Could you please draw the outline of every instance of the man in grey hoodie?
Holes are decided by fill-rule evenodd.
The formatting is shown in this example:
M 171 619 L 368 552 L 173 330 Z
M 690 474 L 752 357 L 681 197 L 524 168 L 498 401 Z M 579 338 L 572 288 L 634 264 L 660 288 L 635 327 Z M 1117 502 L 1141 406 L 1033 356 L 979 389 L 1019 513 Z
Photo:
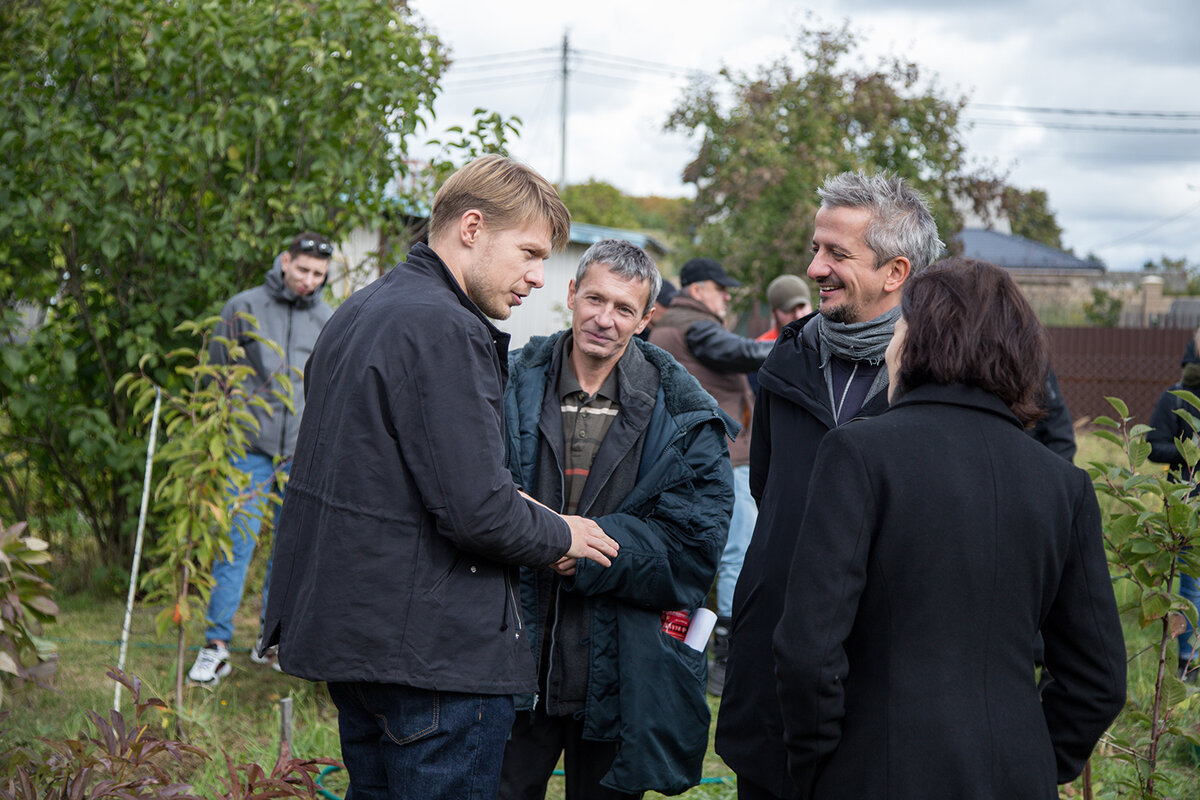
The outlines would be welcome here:
M 245 352 L 238 362 L 254 367 L 255 374 L 250 388 L 267 406 L 253 405 L 248 409 L 258 423 L 256 429 L 247 430 L 248 444 L 245 457 L 233 457 L 234 466 L 251 476 L 248 490 L 260 495 L 235 513 L 231 527 L 232 561 L 219 555 L 213 567 L 214 584 L 207 613 L 206 643 L 189 672 L 190 681 L 212 686 L 231 672 L 229 645 L 233 632 L 233 619 L 242 599 L 247 570 L 255 549 L 270 493 L 282 496 L 281 478 L 288 473 L 304 404 L 301 373 L 320 331 L 333 312 L 320 297 L 334 249 L 329 241 L 318 234 L 306 232 L 297 236 L 268 272 L 264 284 L 236 295 L 224 305 L 214 336 L 236 340 Z M 256 329 L 237 312 L 253 315 L 258 323 L 257 334 L 277 343 L 284 356 L 249 334 Z M 212 363 L 232 363 L 225 347 L 213 340 L 209 349 Z M 291 395 L 293 413 L 277 393 L 288 394 L 278 378 L 285 374 L 295 388 Z M 250 657 L 258 663 L 271 663 L 272 656 L 260 657 L 255 646 Z M 231 507 L 238 500 L 231 496 Z M 264 608 L 267 588 L 264 584 Z

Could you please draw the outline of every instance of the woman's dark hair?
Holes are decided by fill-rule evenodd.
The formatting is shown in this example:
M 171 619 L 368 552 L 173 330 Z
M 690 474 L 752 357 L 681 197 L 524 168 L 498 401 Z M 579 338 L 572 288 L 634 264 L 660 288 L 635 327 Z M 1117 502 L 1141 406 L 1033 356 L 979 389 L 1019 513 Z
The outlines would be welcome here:
M 931 265 L 926 271 L 909 277 L 902 292 L 901 311 L 907 325 L 895 391 L 897 397 L 925 383 L 946 384 L 961 383 L 977 387 L 997 395 L 1027 427 L 1045 415 L 1042 405 L 1048 362 L 1045 331 L 1019 288 L 1005 270 L 990 263 L 971 259 L 948 258 Z

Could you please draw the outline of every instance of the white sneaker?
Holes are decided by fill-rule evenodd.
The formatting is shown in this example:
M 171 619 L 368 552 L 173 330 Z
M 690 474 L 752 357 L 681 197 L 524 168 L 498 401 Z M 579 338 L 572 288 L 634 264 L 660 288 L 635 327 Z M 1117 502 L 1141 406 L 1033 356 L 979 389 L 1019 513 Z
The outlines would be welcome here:
M 189 680 L 196 683 L 211 686 L 215 686 L 220 679 L 229 675 L 232 669 L 228 649 L 224 645 L 217 643 L 210 643 L 201 649 L 193 665 L 188 673 Z
M 253 663 L 261 665 L 270 665 L 272 669 L 278 672 L 282 672 L 281 668 L 278 662 L 278 646 L 273 646 L 269 648 L 260 657 L 259 652 L 262 645 L 262 636 L 260 634 L 250 652 L 250 658 Z

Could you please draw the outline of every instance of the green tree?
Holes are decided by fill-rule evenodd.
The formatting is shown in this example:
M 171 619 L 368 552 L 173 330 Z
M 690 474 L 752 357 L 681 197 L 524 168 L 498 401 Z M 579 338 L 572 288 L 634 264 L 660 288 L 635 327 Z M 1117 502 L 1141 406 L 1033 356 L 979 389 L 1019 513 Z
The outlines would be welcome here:
M 761 67 L 755 74 L 740 74 L 724 68 L 716 78 L 694 81 L 668 119 L 667 128 L 686 132 L 700 139 L 697 156 L 684 172 L 684 180 L 695 184 L 697 192 L 690 214 L 696 233 L 693 252 L 718 257 L 746 284 L 761 286 L 785 271 L 795 272 L 810 260 L 812 224 L 819 202 L 816 191 L 828 175 L 850 170 L 888 170 L 908 180 L 928 196 L 944 237 L 961 227 L 953 206 L 956 196 L 987 186 L 991 176 L 968 173 L 958 116 L 966 100 L 943 97 L 935 88 L 924 88 L 917 65 L 897 59 L 884 59 L 874 71 L 846 65 L 856 48 L 856 36 L 846 27 L 830 31 L 804 30 L 798 37 L 795 53 L 799 68 L 784 59 Z
M 560 196 L 572 214 L 572 221 L 626 229 L 637 227 L 637 207 L 633 199 L 625 195 L 616 187 L 606 182 L 591 179 L 585 183 L 565 186 Z
M 1049 209 L 1047 193 L 1041 189 L 1032 189 L 1026 192 L 1011 186 L 1006 186 L 1001 195 L 1001 206 L 1009 221 L 1013 234 L 1057 248 L 1062 248 L 1062 228 L 1058 225 L 1054 212 Z
M 1119 322 L 1124 302 L 1118 297 L 1098 288 L 1093 288 L 1091 292 L 1092 296 L 1090 300 L 1084 302 L 1083 309 L 1085 318 L 1090 325 L 1105 327 L 1115 327 Z
M 690 201 L 686 198 L 679 198 L 651 195 L 631 198 L 636 207 L 637 224 L 639 228 L 662 232 L 677 237 L 686 236 Z
M 214 334 L 221 317 L 215 316 L 199 321 L 182 323 L 177 332 L 193 337 L 192 346 L 178 348 L 164 357 L 183 384 L 174 392 L 157 385 L 146 371 L 158 358 L 149 354 L 142 358 L 137 371 L 128 372 L 118 380 L 117 390 L 134 399 L 133 415 L 145 418 L 159 391 L 163 399 L 162 424 L 166 442 L 156 455 L 163 468 L 153 496 L 162 507 L 160 532 L 148 550 L 157 559 L 139 581 L 148 601 L 164 605 L 155 619 L 159 637 L 174 624 L 177 636 L 176 671 L 176 704 L 182 710 L 187 628 L 195 598 L 200 608 L 207 608 L 213 581 L 210 566 L 220 554 L 228 562 L 233 560 L 231 520 L 239 511 L 262 517 L 266 503 L 278 500 L 250 490 L 250 476 L 236 467 L 231 458 L 245 458 L 249 432 L 259 427 L 250 409 L 271 410 L 268 401 L 253 388 L 254 368 L 244 362 L 245 350 L 238 340 Z M 273 393 L 291 412 L 296 366 L 272 375 Z M 252 315 L 237 312 L 249 329 L 242 335 L 271 347 L 282 360 L 283 352 L 278 344 L 257 333 L 258 322 Z M 229 353 L 230 364 L 212 363 L 209 350 L 210 341 L 219 345 Z M 231 487 L 238 498 L 230 507 L 229 497 Z M 283 481 L 283 473 L 277 471 L 276 480 Z
M 86 519 L 107 558 L 131 550 L 131 520 L 145 446 L 128 397 L 113 387 L 147 353 L 164 353 L 186 342 L 176 325 L 212 313 L 233 292 L 255 284 L 292 234 L 307 228 L 338 236 L 358 225 L 395 226 L 405 202 L 397 198 L 396 179 L 406 174 L 405 145 L 424 126 L 446 59 L 438 39 L 411 22 L 404 2 L 369 0 L 301 4 L 290 0 L 178 0 L 169 3 L 146 0 L 16 0 L 0 5 L 0 329 L 0 392 L 8 419 L 0 421 L 0 449 L 42 475 L 38 514 L 50 508 L 73 508 Z M 31 331 L 17 329 L 18 307 L 44 313 L 44 323 Z M 153 380 L 168 386 L 174 378 L 161 366 Z
M 1087 466 L 1097 493 L 1105 505 L 1103 529 L 1110 570 L 1132 597 L 1120 611 L 1144 629 L 1154 627 L 1157 640 L 1151 648 L 1131 655 L 1131 659 L 1150 658 L 1153 683 L 1148 710 L 1137 703 L 1126 713 L 1141 734 L 1129 741 L 1114 736 L 1116 757 L 1133 765 L 1136 777 L 1117 781 L 1141 798 L 1179 797 L 1182 787 L 1159 768 L 1166 746 L 1172 739 L 1186 740 L 1192 747 L 1200 747 L 1200 732 L 1186 729 L 1179 721 L 1190 700 L 1188 691 L 1171 666 L 1171 647 L 1184 617 L 1197 624 L 1197 608 L 1174 591 L 1179 572 L 1200 573 L 1200 469 L 1200 439 L 1195 431 L 1200 430 L 1200 398 L 1188 391 L 1174 391 L 1188 406 L 1175 411 L 1187 424 L 1187 433 L 1174 441 L 1187 469 L 1165 471 L 1144 469 L 1152 448 L 1145 438 L 1151 427 L 1132 423 L 1126 404 L 1118 398 L 1107 398 L 1117 417 L 1099 416 L 1092 422 L 1101 428 L 1094 434 L 1119 447 L 1124 457 L 1118 463 L 1094 462 Z

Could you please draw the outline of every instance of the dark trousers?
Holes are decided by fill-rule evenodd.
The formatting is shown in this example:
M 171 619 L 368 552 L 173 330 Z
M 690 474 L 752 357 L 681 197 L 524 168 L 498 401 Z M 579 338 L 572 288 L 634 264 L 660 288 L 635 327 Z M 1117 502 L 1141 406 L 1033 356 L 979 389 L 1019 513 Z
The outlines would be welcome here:
M 784 800 L 768 790 L 756 784 L 738 777 L 737 784 L 737 800 Z
M 364 683 L 328 683 L 329 693 L 338 710 L 342 757 L 350 780 L 345 800 L 492 800 L 496 797 L 501 761 L 514 714 L 512 695 L 485 695 L 442 692 L 390 684 Z
M 583 722 L 570 716 L 549 716 L 538 710 L 517 712 L 510 739 L 505 749 L 500 785 L 499 800 L 544 800 L 548 783 L 561 754 L 564 758 L 565 800 L 641 800 L 643 793 L 630 794 L 619 792 L 601 785 L 600 780 L 609 770 L 617 750 L 617 743 L 589 741 L 582 738 Z

